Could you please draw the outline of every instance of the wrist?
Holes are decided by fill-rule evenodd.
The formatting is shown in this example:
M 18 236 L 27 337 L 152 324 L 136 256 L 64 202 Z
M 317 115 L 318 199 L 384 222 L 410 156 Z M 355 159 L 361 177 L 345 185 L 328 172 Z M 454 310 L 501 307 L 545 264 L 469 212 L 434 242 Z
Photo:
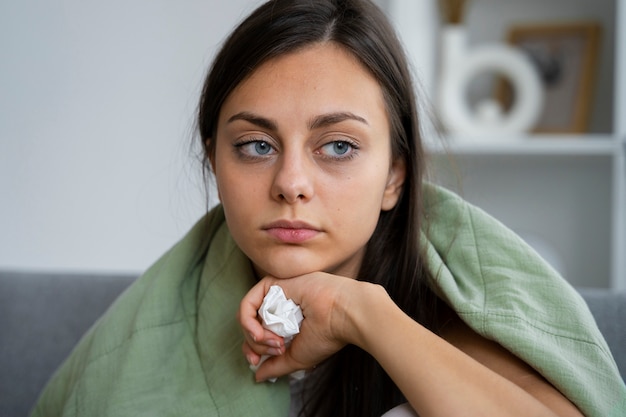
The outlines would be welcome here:
M 382 324 L 392 311 L 398 308 L 388 294 L 385 288 L 380 285 L 358 281 L 361 287 L 357 297 L 353 297 L 354 301 L 346 312 L 348 321 L 351 324 L 348 326 L 349 332 L 347 336 L 347 342 L 355 345 L 369 352 L 370 351 L 369 342 L 373 336 L 377 331 L 378 326 Z

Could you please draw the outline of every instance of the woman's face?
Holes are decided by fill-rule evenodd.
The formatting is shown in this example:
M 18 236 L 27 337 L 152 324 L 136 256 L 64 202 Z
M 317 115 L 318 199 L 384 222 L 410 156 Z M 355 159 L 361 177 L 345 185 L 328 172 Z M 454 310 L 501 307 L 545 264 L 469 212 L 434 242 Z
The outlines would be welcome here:
M 392 162 L 389 126 L 383 94 L 377 82 L 352 55 L 333 43 L 324 43 L 273 59 L 258 68 L 232 92 L 223 105 L 219 116 L 214 155 L 212 162 L 220 198 L 232 236 L 243 251 L 251 260 L 258 275 L 288 278 L 316 271 L 321 271 L 352 277 L 358 273 L 365 247 L 376 226 L 381 210 L 389 210 L 396 204 L 405 175 L 404 164 Z

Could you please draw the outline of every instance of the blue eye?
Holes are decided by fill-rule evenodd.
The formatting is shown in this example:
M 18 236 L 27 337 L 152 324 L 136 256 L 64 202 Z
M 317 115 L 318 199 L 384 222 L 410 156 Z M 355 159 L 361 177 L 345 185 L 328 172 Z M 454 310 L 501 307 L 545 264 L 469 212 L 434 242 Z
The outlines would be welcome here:
M 260 155 L 265 155 L 269 153 L 272 149 L 272 148 L 267 142 L 261 141 L 255 141 L 257 142 L 253 142 L 255 152 L 259 154 Z
M 333 158 L 346 158 L 350 156 L 357 149 L 354 145 L 347 141 L 335 141 L 328 143 L 321 148 L 321 153 L 326 156 Z
M 336 154 L 340 155 L 344 154 L 350 150 L 350 145 L 346 142 L 335 142 L 331 145 L 333 145 L 333 150 Z
M 251 140 L 246 142 L 235 145 L 236 148 L 241 155 L 247 157 L 257 157 L 270 155 L 274 153 L 275 151 L 272 145 L 266 141 L 262 140 Z

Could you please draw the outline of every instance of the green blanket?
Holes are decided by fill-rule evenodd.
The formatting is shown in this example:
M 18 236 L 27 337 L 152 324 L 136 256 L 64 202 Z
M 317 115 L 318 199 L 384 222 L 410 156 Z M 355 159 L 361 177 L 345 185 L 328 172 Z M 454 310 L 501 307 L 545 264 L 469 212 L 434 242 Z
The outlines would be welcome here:
M 275 384 L 256 384 L 241 351 L 242 335 L 235 318 L 239 301 L 255 281 L 249 262 L 233 241 L 226 226 L 222 209 L 218 206 L 194 226 L 184 238 L 160 259 L 122 295 L 84 337 L 44 390 L 33 412 L 33 416 L 255 416 L 287 416 L 289 405 L 289 388 L 285 377 Z M 423 237 L 435 278 L 433 285 L 437 291 L 475 331 L 498 342 L 533 366 L 575 403 L 588 416 L 626 416 L 626 389 L 607 346 L 581 297 L 526 245 L 510 231 L 480 210 L 441 188 L 426 185 L 429 226 Z

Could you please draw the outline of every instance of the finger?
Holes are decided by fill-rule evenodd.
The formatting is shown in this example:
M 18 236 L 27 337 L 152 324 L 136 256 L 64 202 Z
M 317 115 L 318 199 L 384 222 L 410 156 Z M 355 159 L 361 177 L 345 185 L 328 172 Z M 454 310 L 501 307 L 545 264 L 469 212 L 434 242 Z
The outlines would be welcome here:
M 262 349 L 255 349 L 250 345 L 245 342 L 242 345 L 242 351 L 248 363 L 252 365 L 257 365 L 259 362 L 262 356 L 278 356 L 284 354 L 285 350 L 283 349 L 278 349 L 270 347 L 266 347 Z
M 296 371 L 309 368 L 309 367 L 300 364 L 293 360 L 291 356 L 287 353 L 279 356 L 275 356 L 265 360 L 257 370 L 255 374 L 255 378 L 257 382 L 262 382 L 270 379 L 284 376 L 292 373 Z
M 285 347 L 284 338 L 275 334 L 271 330 L 264 329 L 263 335 L 262 339 L 258 340 L 257 343 L 265 345 L 270 347 L 283 349 Z
M 247 333 L 253 341 L 263 340 L 265 336 L 265 330 L 261 325 L 257 317 L 257 312 L 261 305 L 271 283 L 268 283 L 268 279 L 263 279 L 252 288 L 244 297 L 241 301 L 237 316 L 240 324 L 246 334 Z
M 258 355 L 267 355 L 274 356 L 281 355 L 285 353 L 285 346 L 278 341 L 274 341 L 273 343 L 267 343 L 267 344 L 244 341 L 243 345 L 244 347 L 244 354 L 248 353 L 248 350 L 253 352 Z
M 262 335 L 260 338 L 254 335 L 250 332 L 244 330 L 243 334 L 246 341 L 248 343 L 252 346 L 259 345 L 264 345 L 270 347 L 281 348 L 285 347 L 284 338 L 262 327 Z
M 255 366 L 259 363 L 261 356 L 261 355 L 256 353 L 246 341 L 242 345 L 242 349 L 244 356 L 245 356 L 248 363 Z

